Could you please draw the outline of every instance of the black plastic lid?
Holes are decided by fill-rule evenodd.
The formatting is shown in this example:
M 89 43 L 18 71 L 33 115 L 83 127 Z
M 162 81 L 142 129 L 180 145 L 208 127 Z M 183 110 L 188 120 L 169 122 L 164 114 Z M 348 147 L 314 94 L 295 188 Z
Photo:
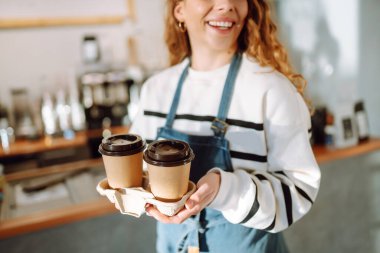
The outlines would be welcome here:
M 117 156 L 132 155 L 142 151 L 145 147 L 145 143 L 139 135 L 131 134 L 122 134 L 120 135 L 113 135 L 107 138 L 104 138 L 99 146 L 99 151 L 102 155 L 113 156 Z
M 185 142 L 177 140 L 158 140 L 160 141 L 155 141 L 150 144 L 144 153 L 144 160 L 148 163 L 154 165 L 166 167 L 170 167 L 182 165 L 186 164 L 190 162 L 194 159 L 194 155 L 189 145 Z

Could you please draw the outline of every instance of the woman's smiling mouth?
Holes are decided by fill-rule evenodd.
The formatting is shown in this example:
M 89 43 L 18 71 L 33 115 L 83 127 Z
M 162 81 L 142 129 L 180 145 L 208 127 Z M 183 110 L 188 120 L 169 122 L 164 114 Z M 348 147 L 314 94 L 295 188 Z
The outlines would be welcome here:
M 215 28 L 217 28 L 223 30 L 227 30 L 231 28 L 235 23 L 236 22 L 226 21 L 208 21 L 207 24 L 212 27 Z

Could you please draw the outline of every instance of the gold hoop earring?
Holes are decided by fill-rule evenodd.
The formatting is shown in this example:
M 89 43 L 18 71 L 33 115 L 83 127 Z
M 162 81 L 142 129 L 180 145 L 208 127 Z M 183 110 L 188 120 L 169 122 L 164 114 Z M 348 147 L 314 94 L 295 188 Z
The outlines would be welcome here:
M 178 28 L 180 32 L 185 33 L 187 29 L 184 22 L 178 22 Z

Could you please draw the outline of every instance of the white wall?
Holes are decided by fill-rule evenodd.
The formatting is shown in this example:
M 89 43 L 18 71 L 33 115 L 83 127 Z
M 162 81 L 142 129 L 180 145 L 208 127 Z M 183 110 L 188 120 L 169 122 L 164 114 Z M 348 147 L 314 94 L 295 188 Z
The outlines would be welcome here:
M 281 36 L 286 40 L 294 64 L 307 80 L 309 93 L 315 105 L 326 105 L 333 109 L 342 103 L 352 103 L 359 98 L 357 90 L 358 63 L 359 53 L 358 43 L 359 39 L 358 32 L 359 13 L 358 8 L 358 0 L 336 0 L 332 1 L 326 0 L 284 0 L 278 1 Z
M 368 112 L 371 133 L 377 136 L 380 136 L 380 80 L 379 76 L 380 66 L 380 31 L 379 27 L 380 21 L 380 1 L 369 0 L 360 1 L 359 11 L 359 23 L 360 31 L 359 35 L 360 41 L 359 46 L 360 50 L 359 67 L 359 72 L 358 85 L 361 96 L 365 98 L 366 107 Z
M 108 62 L 125 64 L 128 55 L 127 46 L 127 39 L 131 34 L 137 38 L 139 62 L 148 69 L 156 69 L 165 66 L 167 57 L 162 37 L 163 31 L 163 0 L 135 0 L 137 15 L 136 24 L 128 20 L 119 25 L 73 26 L 23 29 L 6 29 L 0 30 L 0 102 L 9 105 L 11 101 L 10 96 L 10 89 L 17 87 L 28 87 L 31 95 L 31 100 L 37 99 L 43 89 L 53 90 L 64 82 L 68 73 L 78 72 L 81 66 L 81 45 L 82 37 L 86 34 L 94 34 L 98 36 L 102 50 L 103 59 Z M 40 80 L 45 76 L 45 81 Z M 99 5 L 94 7 L 99 9 Z
M 378 74 L 380 67 L 380 34 L 378 26 L 380 22 L 380 2 L 371 0 L 360 1 L 356 0 L 282 0 L 276 2 L 279 7 L 280 26 L 281 34 L 290 51 L 293 62 L 298 69 L 307 79 L 309 92 L 315 105 L 327 105 L 331 110 L 345 103 L 352 103 L 356 100 L 360 99 L 364 100 L 369 119 L 370 135 L 380 136 L 380 102 L 379 98 L 380 88 Z M 329 75 L 329 65 L 333 66 L 333 72 Z M 319 21 L 325 20 L 324 24 Z

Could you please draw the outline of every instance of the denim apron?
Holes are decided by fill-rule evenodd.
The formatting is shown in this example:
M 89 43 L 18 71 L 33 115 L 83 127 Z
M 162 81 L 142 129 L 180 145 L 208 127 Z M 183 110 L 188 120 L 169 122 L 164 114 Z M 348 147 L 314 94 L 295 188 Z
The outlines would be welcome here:
M 189 218 L 181 224 L 169 224 L 157 223 L 157 251 L 160 253 L 183 252 L 187 252 L 188 247 L 198 248 L 200 252 L 206 252 L 227 253 L 236 252 L 243 253 L 247 252 L 254 253 L 286 253 L 287 251 L 282 235 L 278 233 L 272 234 L 267 232 L 245 227 L 239 224 L 233 224 L 228 222 L 219 211 L 209 208 L 205 208 L 199 214 Z M 200 136 L 184 134 L 172 128 L 176 113 L 183 84 L 188 72 L 189 64 L 185 67 L 180 77 L 170 111 L 167 117 L 165 126 L 158 129 L 157 139 L 177 139 L 188 142 L 195 154 L 195 158 L 192 163 L 190 173 L 190 180 L 196 182 L 212 168 L 217 167 L 229 172 L 233 171 L 229 148 L 229 143 L 225 136 L 228 125 L 225 123 L 232 96 L 235 81 L 241 62 L 242 55 L 236 54 L 233 58 L 227 75 L 217 116 L 213 122 L 211 127 L 214 133 L 212 136 Z

